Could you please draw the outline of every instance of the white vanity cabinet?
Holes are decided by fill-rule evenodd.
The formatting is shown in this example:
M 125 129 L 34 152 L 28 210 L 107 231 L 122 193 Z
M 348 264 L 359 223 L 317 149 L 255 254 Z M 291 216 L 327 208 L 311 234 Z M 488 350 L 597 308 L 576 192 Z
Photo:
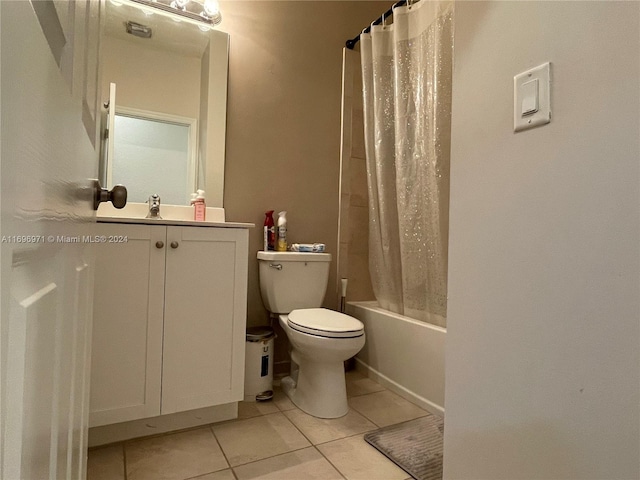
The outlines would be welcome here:
M 248 229 L 232 228 L 103 223 L 97 225 L 100 234 L 108 239 L 96 247 L 96 263 L 90 411 L 90 426 L 94 427 L 239 401 L 243 399 L 248 245 Z

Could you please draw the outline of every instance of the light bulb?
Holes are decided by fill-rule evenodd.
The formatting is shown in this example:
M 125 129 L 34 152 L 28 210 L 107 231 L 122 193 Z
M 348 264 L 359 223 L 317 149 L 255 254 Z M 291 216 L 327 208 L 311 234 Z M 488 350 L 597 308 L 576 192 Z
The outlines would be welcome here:
M 189 3 L 189 0 L 173 0 L 170 5 L 173 8 L 181 10 L 185 10 L 185 6 Z
M 219 6 L 218 1 L 214 0 L 205 0 L 203 6 L 204 11 L 209 17 L 213 17 L 219 14 Z

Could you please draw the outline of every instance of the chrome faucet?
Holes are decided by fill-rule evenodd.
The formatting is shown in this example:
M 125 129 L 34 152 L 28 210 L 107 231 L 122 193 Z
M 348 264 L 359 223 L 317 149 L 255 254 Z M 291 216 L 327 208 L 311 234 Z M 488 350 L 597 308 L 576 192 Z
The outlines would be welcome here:
M 160 196 L 157 194 L 152 194 L 149 198 L 147 203 L 149 204 L 149 211 L 146 218 L 161 219 L 163 218 L 159 215 L 160 209 Z

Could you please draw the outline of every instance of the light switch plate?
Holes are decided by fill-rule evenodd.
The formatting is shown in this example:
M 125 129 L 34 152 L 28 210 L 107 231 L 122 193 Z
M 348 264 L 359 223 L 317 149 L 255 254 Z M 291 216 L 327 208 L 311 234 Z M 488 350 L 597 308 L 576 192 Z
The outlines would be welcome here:
M 549 123 L 551 119 L 550 90 L 550 76 L 551 64 L 548 62 L 529 70 L 514 76 L 514 131 L 517 132 Z M 537 102 L 531 97 L 533 84 L 536 86 Z M 537 110 L 532 112 L 531 104 L 537 103 Z M 533 81 L 537 79 L 537 85 Z

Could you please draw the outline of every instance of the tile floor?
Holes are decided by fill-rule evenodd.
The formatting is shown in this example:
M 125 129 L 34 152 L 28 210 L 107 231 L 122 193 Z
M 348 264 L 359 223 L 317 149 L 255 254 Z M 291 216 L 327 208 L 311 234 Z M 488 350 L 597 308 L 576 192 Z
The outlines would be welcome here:
M 90 450 L 88 464 L 88 480 L 236 480 L 263 479 L 286 480 L 329 480 L 336 479 L 359 480 L 406 480 L 410 476 L 364 441 L 363 434 L 381 427 L 424 416 L 428 413 L 357 372 L 353 371 L 346 374 L 350 409 L 347 415 L 338 419 L 318 419 L 301 411 L 275 386 L 273 401 L 263 403 L 243 402 L 239 403 L 239 419 L 160 436 L 124 442 Z

